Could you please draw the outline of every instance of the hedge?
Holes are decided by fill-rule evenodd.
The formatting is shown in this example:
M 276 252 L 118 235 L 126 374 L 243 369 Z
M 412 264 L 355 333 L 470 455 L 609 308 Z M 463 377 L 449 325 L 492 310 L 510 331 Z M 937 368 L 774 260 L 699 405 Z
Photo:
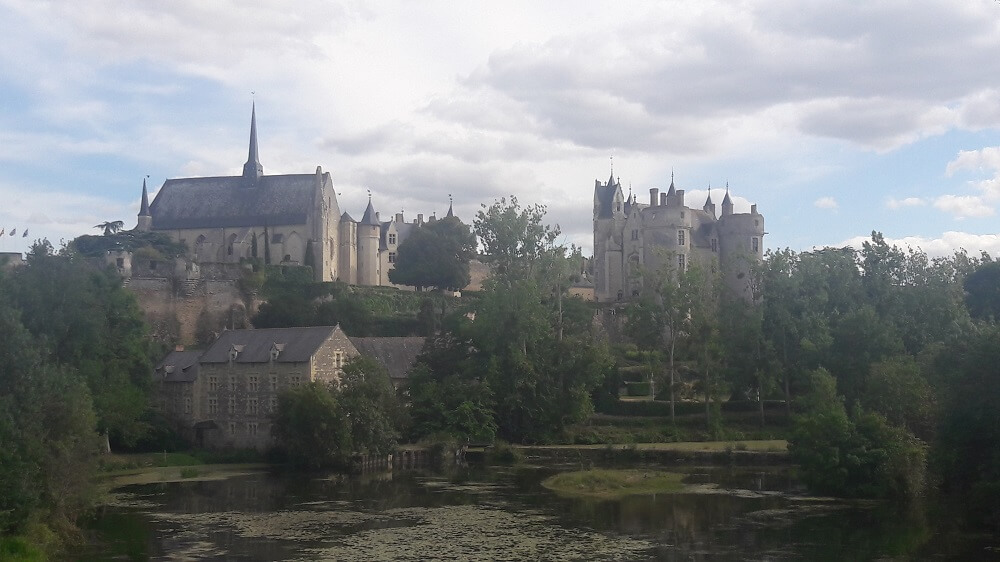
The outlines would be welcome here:
M 650 393 L 650 383 L 645 381 L 640 382 L 630 382 L 626 383 L 626 387 L 627 395 L 632 396 L 648 396 Z

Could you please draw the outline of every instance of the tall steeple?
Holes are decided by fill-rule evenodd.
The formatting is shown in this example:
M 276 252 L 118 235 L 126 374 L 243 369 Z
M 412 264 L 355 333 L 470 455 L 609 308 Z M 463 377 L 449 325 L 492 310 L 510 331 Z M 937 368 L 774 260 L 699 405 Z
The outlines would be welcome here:
M 722 215 L 724 216 L 733 215 L 733 203 L 731 197 L 730 199 L 728 180 L 726 186 L 726 193 L 724 199 L 722 203 Z
M 140 210 L 138 214 L 137 227 L 138 231 L 147 231 L 151 230 L 152 222 L 152 218 L 149 207 L 148 194 L 146 181 L 144 177 L 143 181 Z
M 705 203 L 703 207 L 704 211 L 712 216 L 712 218 L 716 218 L 716 209 L 711 197 L 711 187 L 709 184 L 708 191 L 708 195 Z
M 449 218 L 454 217 L 452 196 L 453 195 L 449 194 L 449 207 L 445 218 Z
M 252 115 L 248 159 L 243 168 L 243 177 L 247 180 L 250 185 L 254 185 L 260 179 L 263 174 L 262 166 L 259 161 L 255 109 L 255 102 L 252 107 Z

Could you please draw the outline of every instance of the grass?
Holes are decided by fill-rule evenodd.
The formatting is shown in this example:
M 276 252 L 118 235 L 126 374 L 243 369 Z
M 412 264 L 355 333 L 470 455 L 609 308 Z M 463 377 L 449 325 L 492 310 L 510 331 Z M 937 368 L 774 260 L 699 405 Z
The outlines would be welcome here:
M 588 470 L 562 473 L 547 478 L 541 485 L 560 494 L 581 495 L 605 499 L 614 499 L 629 495 L 641 495 L 676 492 L 682 488 L 683 474 L 648 470 L 625 470 L 592 469 Z
M 724 451 L 728 450 L 770 452 L 787 452 L 787 440 L 748 440 L 746 441 L 715 441 L 679 442 L 628 443 L 628 447 L 638 450 L 663 451 Z M 596 444 L 586 445 L 557 445 L 525 446 L 526 449 L 539 448 L 596 449 L 603 449 L 608 445 Z

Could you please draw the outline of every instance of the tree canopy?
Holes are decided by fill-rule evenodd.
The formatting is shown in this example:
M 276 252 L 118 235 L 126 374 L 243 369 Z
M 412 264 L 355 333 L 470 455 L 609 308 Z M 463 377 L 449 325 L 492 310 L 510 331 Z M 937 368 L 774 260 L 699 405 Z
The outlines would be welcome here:
M 413 286 L 418 288 L 429 287 L 458 290 L 468 285 L 470 281 L 469 263 L 476 251 L 476 240 L 469 228 L 456 217 L 448 217 L 417 226 L 399 246 L 394 268 L 389 271 L 389 279 L 392 283 Z

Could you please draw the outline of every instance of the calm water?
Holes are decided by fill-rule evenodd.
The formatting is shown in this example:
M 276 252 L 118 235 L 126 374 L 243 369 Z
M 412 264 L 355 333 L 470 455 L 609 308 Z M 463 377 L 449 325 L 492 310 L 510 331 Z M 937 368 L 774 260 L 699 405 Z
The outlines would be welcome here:
M 804 498 L 789 472 L 778 469 L 685 469 L 689 486 L 683 493 L 633 497 L 612 501 L 563 498 L 541 487 L 540 482 L 561 468 L 537 467 L 465 468 L 449 473 L 409 472 L 357 477 L 259 474 L 214 481 L 153 484 L 120 488 L 92 522 L 95 545 L 80 560 L 431 560 L 765 560 L 1000 559 L 995 538 L 965 536 L 933 529 L 922 515 L 910 515 L 876 503 L 850 503 Z

